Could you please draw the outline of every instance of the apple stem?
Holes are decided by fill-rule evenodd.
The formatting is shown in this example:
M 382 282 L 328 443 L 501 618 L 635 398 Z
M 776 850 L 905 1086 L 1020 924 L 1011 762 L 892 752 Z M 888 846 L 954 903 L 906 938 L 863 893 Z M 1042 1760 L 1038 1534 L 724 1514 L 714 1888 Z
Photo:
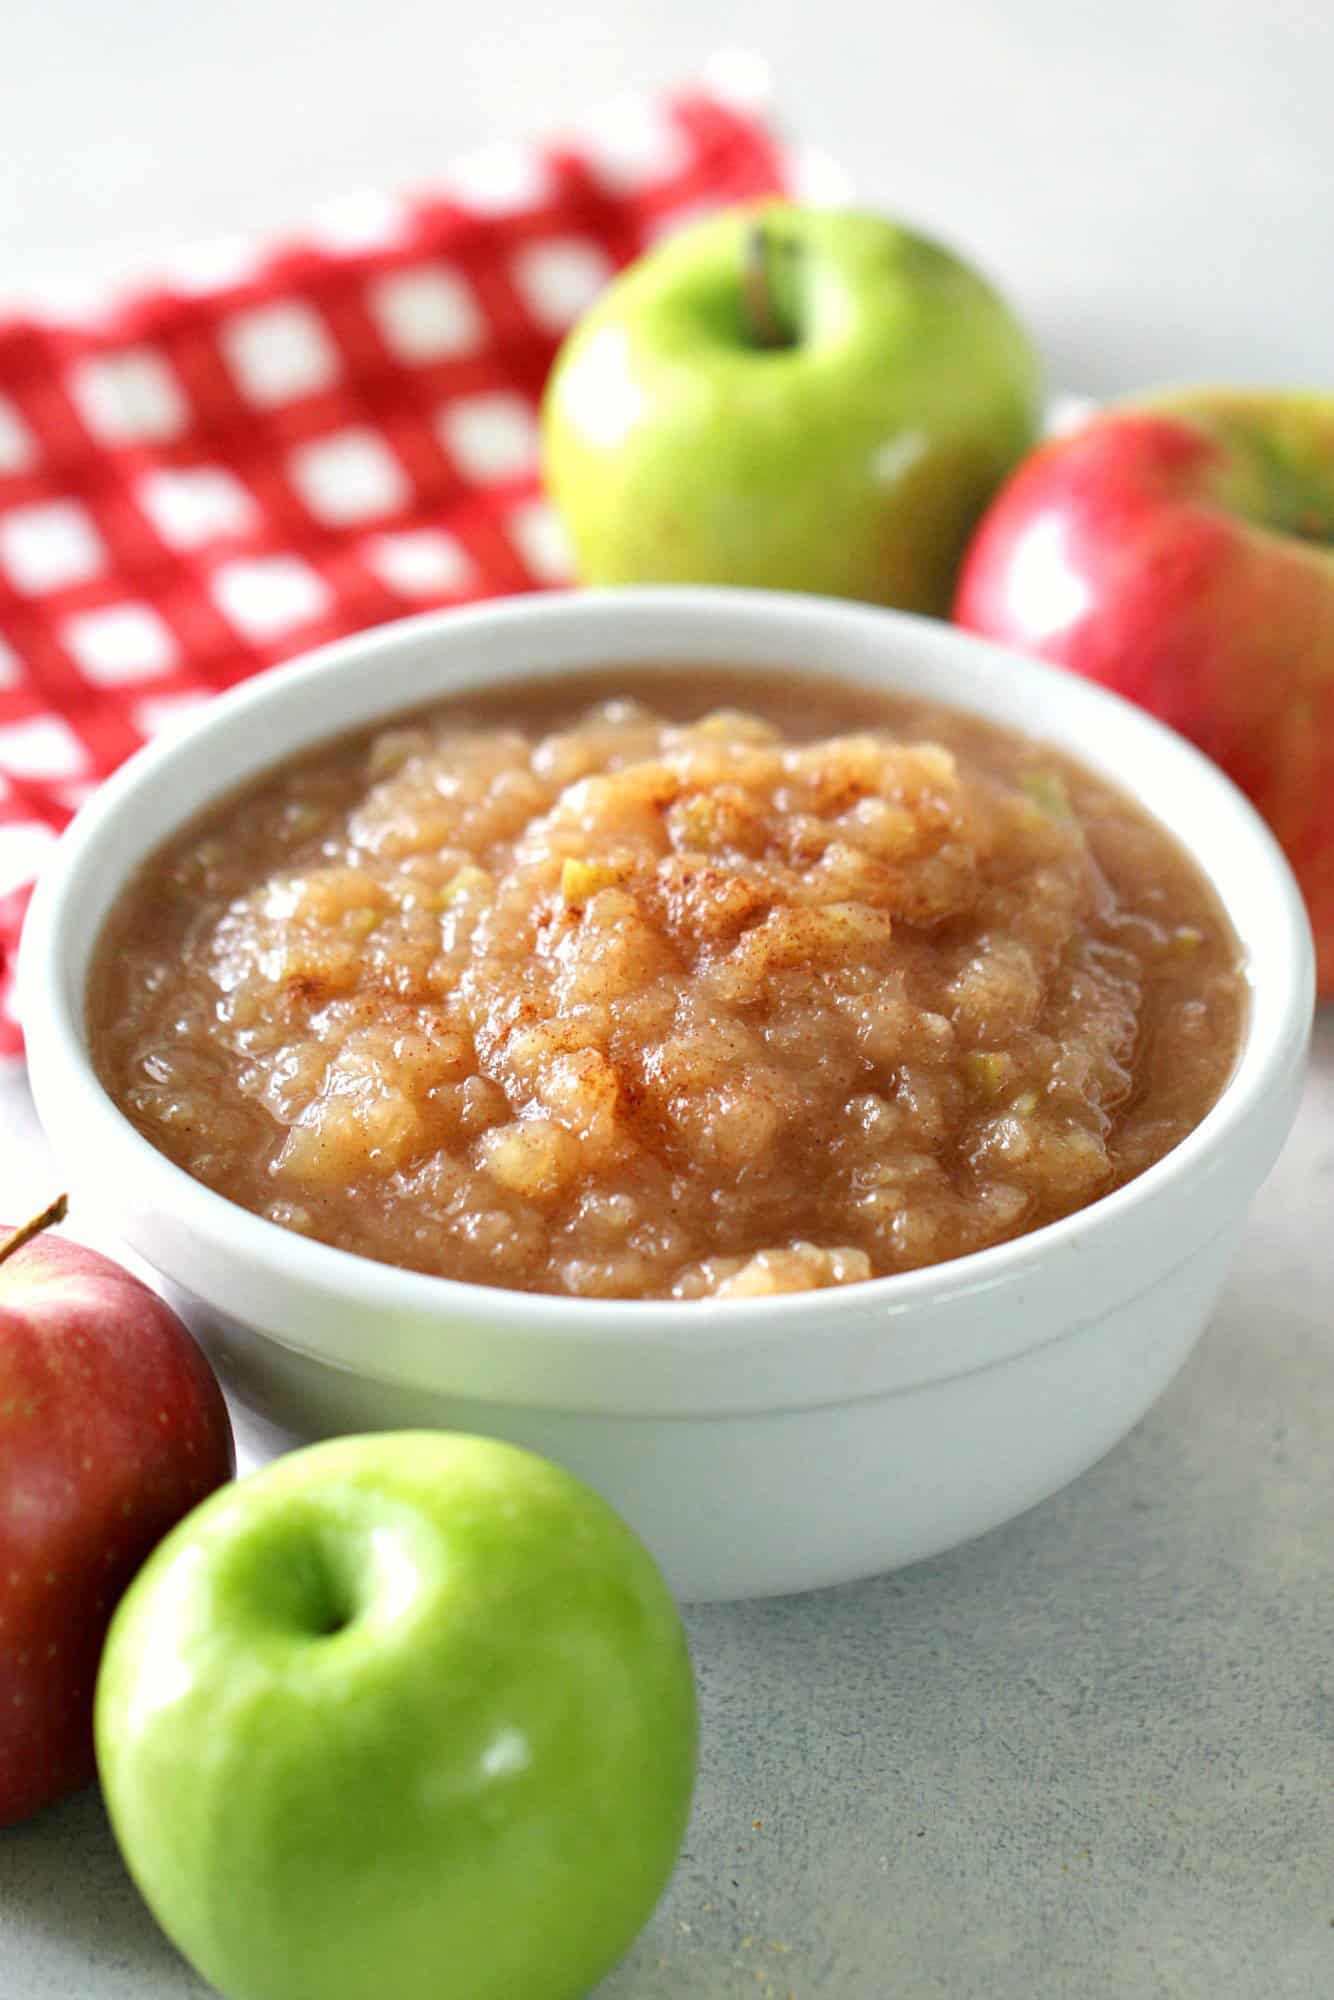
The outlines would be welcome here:
M 796 344 L 796 333 L 779 316 L 774 291 L 772 261 L 776 244 L 771 232 L 762 224 L 756 224 L 746 236 L 742 280 L 742 300 L 751 335 L 757 345 L 766 348 L 792 347 Z M 795 252 L 795 244 L 782 245 L 789 253 Z
M 0 1265 L 26 1244 L 49 1227 L 59 1223 L 65 1219 L 68 1207 L 67 1196 L 62 1193 L 41 1212 L 0 1241 Z

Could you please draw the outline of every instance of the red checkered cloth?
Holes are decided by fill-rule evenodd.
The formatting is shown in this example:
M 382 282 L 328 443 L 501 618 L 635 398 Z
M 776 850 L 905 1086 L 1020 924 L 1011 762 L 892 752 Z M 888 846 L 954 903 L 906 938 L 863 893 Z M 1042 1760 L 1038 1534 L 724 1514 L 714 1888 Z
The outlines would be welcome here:
M 535 481 L 535 405 L 561 334 L 611 274 L 667 229 L 702 210 L 789 186 L 789 161 L 775 136 L 749 113 L 705 90 L 621 104 L 585 122 L 577 139 L 481 154 L 425 194 L 347 203 L 300 239 L 269 246 L 218 246 L 182 259 L 161 279 L 76 322 L 36 311 L 0 320 L 0 1058 L 22 1051 L 11 986 L 15 946 L 32 879 L 58 831 L 96 784 L 158 729 L 218 691 L 318 643 L 426 607 L 537 588 L 565 580 L 560 534 Z

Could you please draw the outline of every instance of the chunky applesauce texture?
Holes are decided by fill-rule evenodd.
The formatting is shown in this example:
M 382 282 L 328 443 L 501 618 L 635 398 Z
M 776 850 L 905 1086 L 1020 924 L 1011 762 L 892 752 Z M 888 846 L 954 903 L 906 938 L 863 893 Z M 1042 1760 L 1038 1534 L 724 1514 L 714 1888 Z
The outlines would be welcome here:
M 1079 1209 L 1152 1165 L 1198 1123 L 1225 1084 L 1239 1043 L 1246 988 L 1236 940 L 1196 865 L 1140 807 L 1057 752 L 960 714 L 873 690 L 792 675 L 639 669 L 463 696 L 293 760 L 199 819 L 148 864 L 122 898 L 100 944 L 88 999 L 94 1059 L 111 1094 L 146 1138 L 203 1183 L 281 1226 L 396 1265 L 486 1285 L 591 1298 L 739 1299 L 853 1283 L 978 1251 Z

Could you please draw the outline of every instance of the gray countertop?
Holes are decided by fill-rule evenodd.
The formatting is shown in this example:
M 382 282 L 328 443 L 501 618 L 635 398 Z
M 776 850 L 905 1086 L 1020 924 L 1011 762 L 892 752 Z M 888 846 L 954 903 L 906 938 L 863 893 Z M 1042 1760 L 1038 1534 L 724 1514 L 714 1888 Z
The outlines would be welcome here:
M 601 1994 L 619 2000 L 1328 2000 L 1334 1984 L 1334 1019 L 1323 1019 L 1299 1127 L 1255 1210 L 1217 1319 L 1181 1377 L 1134 1435 L 1072 1489 L 979 1543 L 885 1580 L 794 1600 L 700 1610 L 689 1617 L 703 1708 L 702 1773 L 686 1855 L 652 1924 Z M 6 13 L 0 289 L 125 273 L 186 239 L 273 227 L 356 188 L 427 180 L 460 147 L 543 124 L 616 90 L 692 73 L 719 41 L 765 49 L 788 120 L 841 158 L 862 193 L 948 235 L 988 265 L 1034 322 L 1058 379 L 1101 395 L 1176 377 L 1331 382 L 1334 288 L 1333 10 L 1305 0 L 1124 0 L 1115 8 L 1051 1 L 745 1 L 551 11 L 525 0 L 492 16 L 403 0 L 210 0 L 110 8 L 101 0 L 20 0 Z M 159 1936 L 123 1873 L 94 1794 L 0 1837 L 0 2000 L 182 2000 L 205 1992 Z M 0 1081 L 0 1213 L 22 1208 L 54 1181 L 21 1080 Z
M 628 1962 L 600 1989 L 606 2000 L 1034 2000 L 1325 2000 L 1334 1987 L 1334 1233 L 1325 1220 L 1334 1183 L 1334 1019 L 1325 1014 L 1298 1127 L 1255 1209 L 1219 1314 L 1182 1375 L 1131 1438 L 1074 1486 L 1018 1522 L 950 1555 L 871 1583 L 791 1599 L 695 1610 L 688 1616 L 702 1705 L 701 1775 L 687 1848 L 669 1892 Z M 6 2000 L 182 2000 L 205 1992 L 157 1933 L 121 1868 L 95 1793 L 0 1837 L 0 1991 Z M 0 1175 L 0 1213 L 53 1176 L 21 1084 L 0 1085 L 0 1129 L 15 1136 Z

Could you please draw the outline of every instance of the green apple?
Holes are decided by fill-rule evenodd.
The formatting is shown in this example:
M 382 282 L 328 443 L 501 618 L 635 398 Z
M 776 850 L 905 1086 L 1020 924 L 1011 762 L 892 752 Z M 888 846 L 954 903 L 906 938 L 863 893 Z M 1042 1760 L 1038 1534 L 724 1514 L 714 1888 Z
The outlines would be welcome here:
M 555 362 L 543 405 L 543 476 L 570 536 L 578 575 L 584 583 L 687 582 L 787 587 L 944 614 L 969 532 L 997 486 L 1034 440 L 1040 410 L 1040 367 L 1030 339 L 996 291 L 950 252 L 886 218 L 768 202 L 726 211 L 672 237 L 620 275 L 573 330 Z
M 128 1866 L 163 1928 L 204 1976 L 236 2000 L 576 2000 L 622 1955 L 651 1910 L 674 1864 L 688 1814 L 694 1767 L 694 1689 L 680 1619 L 654 1563 L 615 1513 L 571 1475 L 510 1445 L 441 1433 L 413 1432 L 334 1440 L 296 1453 L 214 1496 L 166 1538 L 130 1589 L 113 1622 L 98 1683 L 95 1735 L 105 1799 Z

